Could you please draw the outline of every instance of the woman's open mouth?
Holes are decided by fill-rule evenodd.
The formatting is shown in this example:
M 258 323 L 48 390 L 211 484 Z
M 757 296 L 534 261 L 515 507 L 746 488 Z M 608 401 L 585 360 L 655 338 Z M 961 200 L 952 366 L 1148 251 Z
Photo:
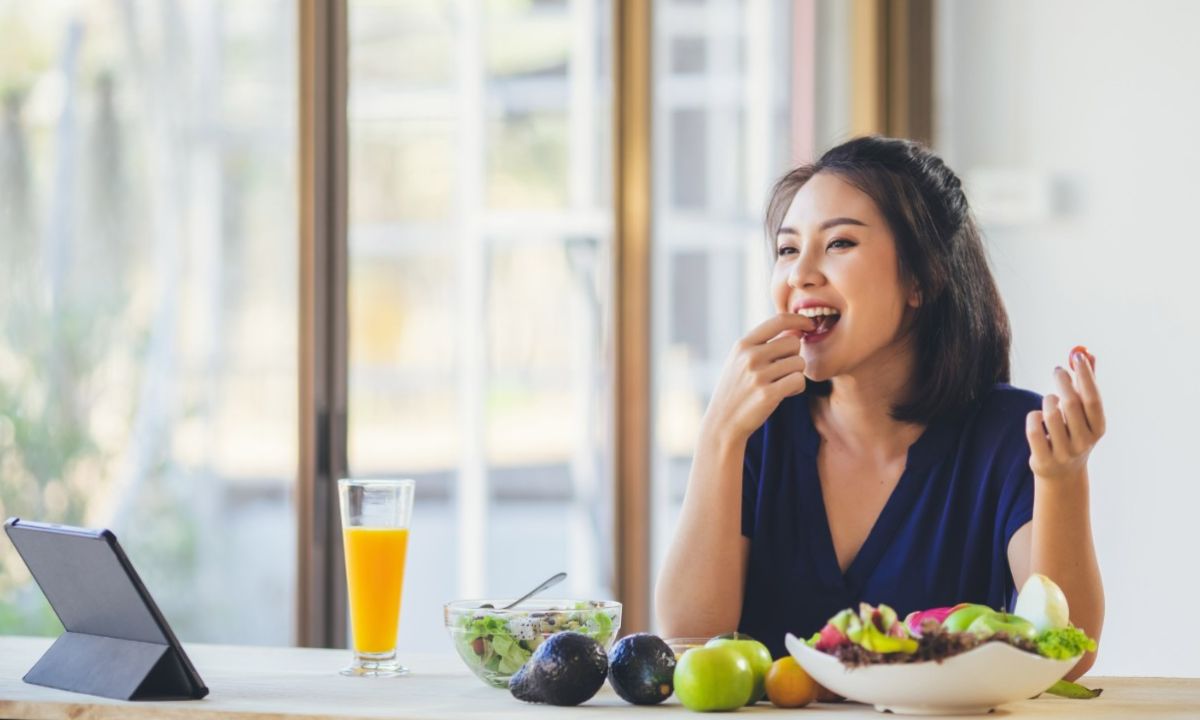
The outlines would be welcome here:
M 814 307 L 816 308 L 802 308 L 797 312 L 816 321 L 816 327 L 812 331 L 801 333 L 801 340 L 807 344 L 821 342 L 831 334 L 841 317 L 840 312 L 832 308 Z

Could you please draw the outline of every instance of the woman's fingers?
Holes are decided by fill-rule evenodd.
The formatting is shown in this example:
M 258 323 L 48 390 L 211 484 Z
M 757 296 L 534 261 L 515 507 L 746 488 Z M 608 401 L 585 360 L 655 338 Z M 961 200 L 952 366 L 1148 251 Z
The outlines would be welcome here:
M 807 379 L 803 372 L 793 372 L 782 377 L 773 384 L 782 393 L 782 397 L 790 397 L 804 392 L 806 388 Z
M 1055 394 L 1046 395 L 1043 401 L 1043 421 L 1047 430 L 1054 458 L 1060 462 L 1066 462 L 1070 456 L 1070 439 L 1060 406 L 1059 399 Z
M 789 331 L 799 332 L 815 330 L 816 322 L 811 318 L 793 313 L 779 313 L 760 324 L 748 333 L 739 343 L 743 349 L 749 349 L 754 346 L 762 345 L 783 333 Z
M 803 373 L 806 365 L 803 357 L 797 354 L 793 354 L 770 363 L 763 371 L 763 377 L 767 380 L 774 382 L 794 373 Z
M 1094 360 L 1082 347 L 1076 347 L 1070 355 L 1070 363 L 1073 373 L 1061 367 L 1055 368 L 1054 374 L 1060 393 L 1045 395 L 1042 410 L 1028 413 L 1026 419 L 1026 433 L 1031 451 L 1030 465 L 1035 474 L 1050 477 L 1076 472 L 1105 429 L 1105 419 L 1094 371 Z
M 752 358 L 752 365 L 765 365 L 787 357 L 799 357 L 803 343 L 798 337 L 791 335 L 784 335 L 771 340 L 749 351 Z
M 1026 431 L 1034 461 L 1045 461 L 1051 459 L 1053 455 L 1049 440 L 1046 435 L 1042 411 L 1033 411 L 1027 414 Z
M 1070 375 L 1065 369 L 1058 367 L 1054 373 L 1061 392 L 1060 406 L 1070 438 L 1070 451 L 1076 455 L 1083 454 L 1094 442 L 1093 433 L 1085 413 L 1083 403 L 1072 382 Z
M 1079 358 L 1075 363 L 1075 386 L 1078 391 L 1088 423 L 1096 439 L 1104 434 L 1106 427 L 1106 423 L 1101 396 L 1098 387 L 1093 366 L 1084 358 Z

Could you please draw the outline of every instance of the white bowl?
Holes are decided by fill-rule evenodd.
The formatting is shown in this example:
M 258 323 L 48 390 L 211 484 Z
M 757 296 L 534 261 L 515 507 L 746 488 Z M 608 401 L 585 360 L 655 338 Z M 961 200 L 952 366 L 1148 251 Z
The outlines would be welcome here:
M 848 667 L 835 657 L 809 647 L 789 632 L 785 639 L 786 648 L 808 674 L 826 688 L 853 701 L 874 705 L 876 710 L 915 715 L 981 714 L 1005 703 L 1031 698 L 1048 689 L 1076 664 L 1078 657 L 1066 660 L 1053 660 L 1020 650 L 1002 642 L 990 642 L 942 661 Z

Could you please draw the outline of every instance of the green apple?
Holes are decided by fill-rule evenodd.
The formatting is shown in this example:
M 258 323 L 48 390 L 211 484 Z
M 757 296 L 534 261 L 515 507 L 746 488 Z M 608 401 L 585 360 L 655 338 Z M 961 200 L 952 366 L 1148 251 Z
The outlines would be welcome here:
M 718 645 L 692 648 L 686 651 L 679 659 L 674 672 L 674 690 L 684 707 L 694 711 L 718 711 L 735 710 L 747 704 L 754 689 L 754 673 L 746 659 L 735 647 Z
M 1033 573 L 1023 585 L 1013 609 L 1013 613 L 1031 622 L 1039 632 L 1056 629 L 1069 627 L 1069 607 L 1065 595 L 1059 586 L 1045 575 Z
M 989 637 L 999 632 L 1003 632 L 1014 638 L 1022 637 L 1032 640 L 1037 636 L 1038 632 L 1035 626 L 1029 621 L 1014 614 L 990 611 L 978 616 L 967 629 L 967 632 L 983 637 Z
M 773 663 L 772 656 L 765 645 L 746 634 L 731 633 L 716 637 L 708 641 L 706 647 L 731 647 L 742 655 L 748 663 L 754 675 L 754 688 L 750 700 L 745 704 L 753 704 L 765 697 L 765 677 Z
M 962 604 L 947 616 L 942 622 L 942 626 L 946 631 L 955 633 L 966 632 L 968 627 L 979 617 L 985 613 L 996 612 L 987 606 L 979 604 Z

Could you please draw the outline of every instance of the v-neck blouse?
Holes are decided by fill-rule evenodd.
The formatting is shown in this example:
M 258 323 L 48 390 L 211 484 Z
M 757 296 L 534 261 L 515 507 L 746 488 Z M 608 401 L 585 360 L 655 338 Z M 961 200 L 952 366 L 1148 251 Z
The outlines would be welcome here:
M 1032 519 L 1034 481 L 1029 466 L 1030 451 L 1024 430 L 1026 414 L 1043 406 L 1040 395 L 1000 383 L 959 417 L 933 420 L 909 449 L 905 469 L 860 550 L 844 573 L 837 562 L 818 475 L 817 455 L 821 440 L 812 420 L 806 395 L 786 399 L 751 437 L 745 452 L 742 509 L 742 533 L 751 540 L 739 630 L 764 642 L 776 658 L 785 655 L 784 636 L 788 632 L 807 638 L 837 611 L 864 602 L 890 605 L 900 614 L 964 602 L 982 603 L 997 608 L 1010 607 L 1015 591 L 1007 558 L 1008 542 L 1016 531 Z

